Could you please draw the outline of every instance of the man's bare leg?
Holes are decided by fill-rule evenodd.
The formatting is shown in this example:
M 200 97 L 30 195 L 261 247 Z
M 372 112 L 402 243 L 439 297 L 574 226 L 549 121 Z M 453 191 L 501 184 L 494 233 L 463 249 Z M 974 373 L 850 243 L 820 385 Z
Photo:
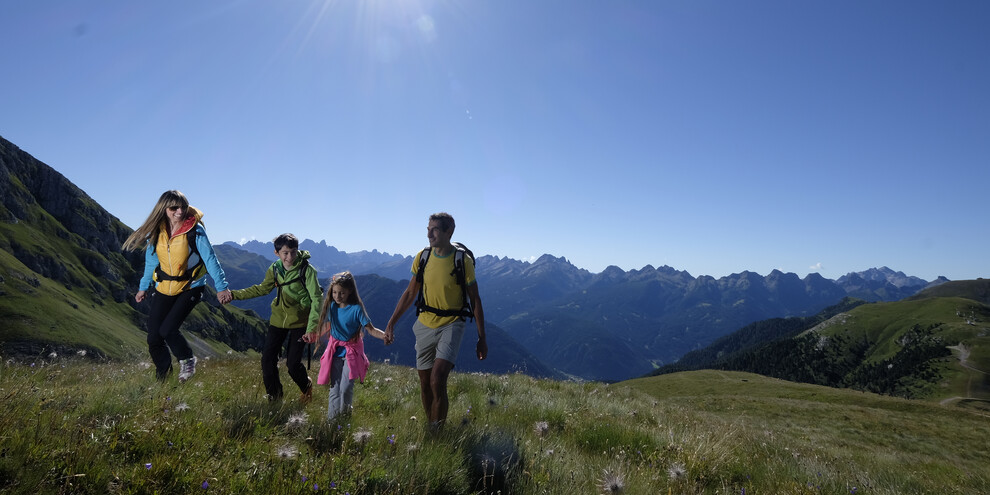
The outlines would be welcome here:
M 434 365 L 430 379 L 430 387 L 432 391 L 432 409 L 429 414 L 431 423 L 435 423 L 441 428 L 445 423 L 448 415 L 449 403 L 447 387 L 448 383 L 448 378 L 454 366 L 452 362 L 442 359 L 436 359 Z

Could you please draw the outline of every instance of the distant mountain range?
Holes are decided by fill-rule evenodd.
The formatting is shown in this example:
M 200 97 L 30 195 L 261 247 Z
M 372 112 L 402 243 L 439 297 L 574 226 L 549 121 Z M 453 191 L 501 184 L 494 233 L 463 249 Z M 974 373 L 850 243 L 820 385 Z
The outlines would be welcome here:
M 802 279 L 795 274 L 775 271 L 766 276 L 747 271 L 718 279 L 708 276 L 695 277 L 667 266 L 628 271 L 612 266 L 597 275 L 574 266 L 565 259 L 545 254 L 533 263 L 492 256 L 478 257 L 476 268 L 487 319 L 547 367 L 565 375 L 585 379 L 613 381 L 643 375 L 748 324 L 769 318 L 813 315 L 848 296 L 871 302 L 898 300 L 947 281 L 944 277 L 931 282 L 883 267 L 846 275 L 835 282 L 813 273 Z M 413 257 L 377 252 L 344 253 L 322 241 L 302 240 L 299 248 L 310 251 L 312 264 L 325 277 L 343 270 L 395 280 L 408 280 Z M 243 279 L 228 272 L 228 278 L 236 288 L 260 282 L 263 269 L 275 259 L 273 244 L 253 241 L 241 245 L 229 242 L 217 248 L 225 267 L 237 270 L 247 251 L 260 257 L 250 262 L 255 273 Z M 382 291 L 386 299 L 380 312 L 371 314 L 376 322 L 386 322 L 404 285 L 400 284 L 394 291 Z M 269 312 L 267 297 L 237 303 L 267 319 Z
M 523 372 L 539 376 L 615 381 L 646 374 L 751 323 L 771 318 L 812 316 L 850 296 L 867 301 L 895 301 L 946 282 L 943 278 L 930 282 L 884 267 L 847 275 L 834 282 L 814 273 L 803 278 L 776 270 L 765 276 L 746 271 L 720 278 L 697 276 L 667 266 L 627 271 L 612 266 L 597 274 L 575 267 L 563 258 L 545 255 L 531 263 L 489 255 L 477 258 L 477 273 L 488 322 L 490 358 L 480 364 L 473 356 L 474 337 L 466 337 L 458 367 L 460 371 Z M 132 302 L 143 261 L 139 253 L 121 253 L 120 246 L 130 230 L 57 172 L 0 137 L 0 322 L 1 353 L 25 354 L 51 348 L 81 346 L 107 356 L 144 355 L 142 306 Z M 358 274 L 359 287 L 375 323 L 383 327 L 408 279 L 415 249 L 407 255 L 372 252 L 344 253 L 323 242 L 304 240 L 301 247 L 311 252 L 312 262 L 324 280 L 332 273 L 346 269 Z M 230 307 L 218 307 L 211 295 L 183 328 L 203 341 L 204 353 L 260 348 L 270 297 L 237 303 L 249 312 Z M 239 289 L 259 282 L 274 258 L 272 244 L 254 241 L 241 245 L 226 242 L 216 248 L 232 286 Z M 367 352 L 374 358 L 412 363 L 411 311 L 401 323 L 399 341 L 389 348 L 370 340 Z

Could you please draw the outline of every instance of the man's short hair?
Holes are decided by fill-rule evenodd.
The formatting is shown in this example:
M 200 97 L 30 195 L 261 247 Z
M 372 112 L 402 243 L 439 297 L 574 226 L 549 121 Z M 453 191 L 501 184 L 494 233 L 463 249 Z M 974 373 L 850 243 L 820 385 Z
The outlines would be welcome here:
M 443 212 L 431 214 L 429 220 L 438 222 L 440 227 L 442 231 L 447 232 L 453 232 L 455 226 L 455 222 L 453 217 L 449 213 Z
M 281 235 L 280 235 L 273 240 L 275 251 L 280 251 L 282 247 L 287 246 L 291 249 L 297 249 L 299 245 L 299 241 L 297 237 L 290 233 L 286 233 Z

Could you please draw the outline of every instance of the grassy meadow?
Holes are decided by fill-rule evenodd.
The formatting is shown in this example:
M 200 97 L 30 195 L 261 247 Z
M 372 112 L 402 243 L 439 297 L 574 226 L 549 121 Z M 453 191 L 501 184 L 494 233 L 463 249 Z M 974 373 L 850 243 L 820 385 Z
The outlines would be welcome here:
M 571 494 L 582 493 L 673 494 L 821 494 L 990 493 L 990 417 L 983 411 L 787 382 L 742 373 L 702 371 L 639 379 L 615 384 L 559 382 L 514 375 L 452 374 L 450 382 L 451 404 L 447 428 L 432 435 L 425 428 L 415 372 L 409 368 L 373 362 L 366 382 L 356 386 L 354 413 L 338 421 L 326 421 L 326 388 L 317 386 L 313 402 L 303 406 L 290 394 L 284 402 L 270 403 L 265 399 L 257 357 L 202 360 L 196 376 L 186 384 L 155 382 L 148 362 L 98 362 L 79 356 L 50 356 L 30 362 L 7 361 L 0 366 L 0 493 L 186 494 L 199 493 L 463 494 L 472 493 Z

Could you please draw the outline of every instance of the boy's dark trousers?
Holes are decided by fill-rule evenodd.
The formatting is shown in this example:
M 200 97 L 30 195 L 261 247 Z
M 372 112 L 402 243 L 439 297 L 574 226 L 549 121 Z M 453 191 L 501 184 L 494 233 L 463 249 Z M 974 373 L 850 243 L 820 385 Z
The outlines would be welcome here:
M 277 366 L 281 349 L 287 336 L 289 340 L 287 348 L 286 361 L 288 374 L 297 385 L 301 392 L 305 392 L 309 385 L 310 381 L 306 368 L 301 361 L 306 344 L 300 340 L 305 333 L 307 328 L 287 329 L 269 326 L 261 361 L 263 379 L 267 394 L 274 399 L 280 399 L 283 395 L 283 390 Z

